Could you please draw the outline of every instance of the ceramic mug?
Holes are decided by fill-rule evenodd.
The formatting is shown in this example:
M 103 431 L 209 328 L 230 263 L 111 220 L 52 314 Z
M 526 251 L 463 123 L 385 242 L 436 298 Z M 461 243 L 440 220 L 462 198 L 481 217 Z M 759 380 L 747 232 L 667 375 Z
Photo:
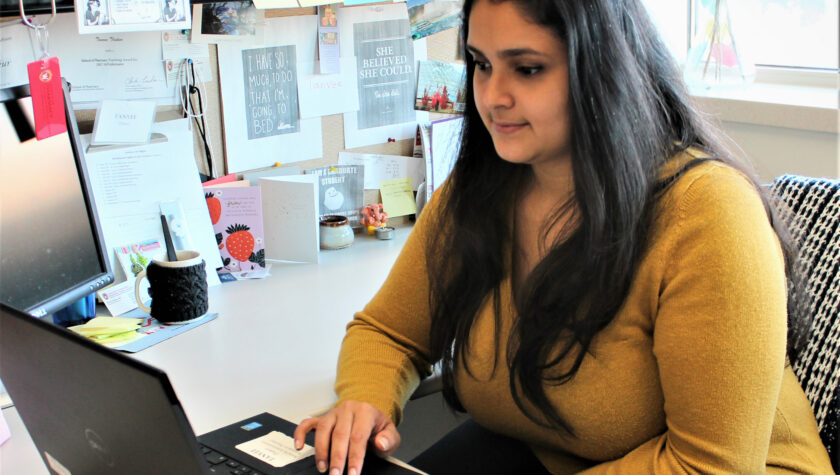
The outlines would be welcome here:
M 180 250 L 176 252 L 177 261 L 164 261 L 154 260 L 142 271 L 137 275 L 135 283 L 135 296 L 139 308 L 162 323 L 186 323 L 202 316 L 208 312 L 208 290 L 205 271 L 205 263 L 198 252 L 187 250 Z M 140 292 L 141 282 L 145 277 L 150 283 L 149 294 L 152 298 L 151 308 L 147 306 L 141 301 Z
M 354 234 L 347 217 L 335 215 L 329 215 L 321 218 L 320 223 L 320 247 L 323 249 L 338 249 L 345 248 L 354 242 Z

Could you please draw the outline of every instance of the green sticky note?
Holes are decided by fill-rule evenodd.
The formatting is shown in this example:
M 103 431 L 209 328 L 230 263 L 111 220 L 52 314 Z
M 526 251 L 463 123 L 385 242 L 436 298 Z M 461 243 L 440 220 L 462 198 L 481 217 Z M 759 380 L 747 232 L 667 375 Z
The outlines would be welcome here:
M 380 191 L 382 199 L 383 209 L 390 217 L 394 217 L 408 215 L 416 213 L 416 204 L 410 177 L 402 178 L 384 181 L 380 182 Z

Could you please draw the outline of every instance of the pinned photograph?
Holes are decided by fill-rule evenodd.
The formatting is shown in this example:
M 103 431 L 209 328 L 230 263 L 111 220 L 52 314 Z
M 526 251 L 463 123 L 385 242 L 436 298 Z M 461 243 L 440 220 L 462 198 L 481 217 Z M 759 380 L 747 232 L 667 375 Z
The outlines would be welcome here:
M 440 0 L 408 0 L 407 4 L 410 21 L 412 39 L 416 40 L 448 29 L 460 26 L 461 22 L 460 15 L 462 8 L 462 2 L 458 0 L 454 1 Z
M 415 99 L 415 110 L 454 114 L 462 114 L 464 110 L 466 70 L 463 64 L 441 62 L 437 61 L 420 61 L 417 88 Z
M 109 24 L 109 20 L 107 8 L 107 2 L 102 2 L 99 0 L 87 0 L 86 7 L 84 14 L 84 26 L 90 26 L 105 25 Z
M 262 42 L 262 30 L 264 18 L 264 12 L 256 8 L 252 2 L 245 2 L 233 1 L 231 2 L 216 2 L 193 5 L 193 22 L 195 26 L 192 31 L 191 43 L 217 43 L 226 41 Z
M 179 22 L 185 20 L 186 13 L 184 3 L 182 0 L 162 0 L 164 6 L 163 9 L 163 21 L 168 22 Z

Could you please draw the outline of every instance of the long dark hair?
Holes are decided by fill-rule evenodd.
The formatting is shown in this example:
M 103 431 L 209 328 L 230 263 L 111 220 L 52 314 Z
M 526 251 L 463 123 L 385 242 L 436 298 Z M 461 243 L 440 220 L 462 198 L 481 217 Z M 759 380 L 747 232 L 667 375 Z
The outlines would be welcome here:
M 517 316 L 509 342 L 500 342 L 496 331 L 496 346 L 507 344 L 511 391 L 518 407 L 536 423 L 573 432 L 548 399 L 544 386 L 568 382 L 577 371 L 595 335 L 614 319 L 628 292 L 647 241 L 657 197 L 686 170 L 704 161 L 696 159 L 665 180 L 659 177 L 663 166 L 672 156 L 690 147 L 698 147 L 715 160 L 726 162 L 752 177 L 748 170 L 738 164 L 714 126 L 694 107 L 682 81 L 681 73 L 639 1 L 633 0 L 513 0 L 527 18 L 553 31 L 568 47 L 570 140 L 574 186 L 573 204 L 560 207 L 544 226 L 545 231 L 565 213 L 573 213 L 574 229 L 563 229 L 515 295 Z M 427 253 L 432 327 L 430 335 L 432 360 L 441 362 L 445 401 L 462 410 L 454 389 L 454 365 L 465 361 L 471 327 L 481 305 L 492 297 L 497 331 L 500 324 L 500 284 L 510 270 L 513 205 L 528 166 L 508 163 L 496 154 L 491 137 L 479 118 L 473 95 L 474 61 L 464 52 L 467 69 L 466 104 L 460 154 L 443 192 L 439 228 L 447 230 L 429 239 Z M 766 197 L 764 205 L 790 260 L 794 253 Z M 476 0 L 464 0 L 462 40 L 467 43 L 470 11 Z M 801 338 L 801 331 L 790 331 L 789 349 Z M 523 396 L 540 412 L 535 415 L 523 405 Z

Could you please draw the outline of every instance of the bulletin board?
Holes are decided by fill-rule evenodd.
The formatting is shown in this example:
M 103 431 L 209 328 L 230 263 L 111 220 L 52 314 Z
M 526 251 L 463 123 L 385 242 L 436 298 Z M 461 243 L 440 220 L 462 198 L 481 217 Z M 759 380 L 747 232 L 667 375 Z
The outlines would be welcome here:
M 321 117 L 323 157 L 315 159 L 293 162 L 303 170 L 336 164 L 339 152 L 345 151 L 378 154 L 412 156 L 415 141 L 410 139 L 350 149 L 345 148 L 343 114 L 336 114 Z M 210 44 L 210 62 L 213 68 L 213 81 L 205 82 L 207 99 L 204 103 L 209 140 L 212 146 L 215 176 L 228 173 L 225 160 L 225 142 L 223 137 L 222 104 L 218 80 L 219 76 L 217 46 Z M 452 28 L 426 37 L 427 47 L 427 60 L 458 62 L 458 29 Z M 313 7 L 307 8 L 264 10 L 266 18 L 297 15 L 316 15 L 317 9 Z M 95 116 L 95 110 L 83 110 L 77 112 L 81 133 L 91 132 Z M 181 117 L 181 106 L 165 106 L 158 108 L 156 120 L 162 121 Z M 207 172 L 202 141 L 196 131 L 195 140 L 195 152 L 198 169 L 203 172 Z M 379 202 L 377 190 L 365 190 L 365 203 Z M 451 116 L 452 115 L 431 113 L 430 121 Z

